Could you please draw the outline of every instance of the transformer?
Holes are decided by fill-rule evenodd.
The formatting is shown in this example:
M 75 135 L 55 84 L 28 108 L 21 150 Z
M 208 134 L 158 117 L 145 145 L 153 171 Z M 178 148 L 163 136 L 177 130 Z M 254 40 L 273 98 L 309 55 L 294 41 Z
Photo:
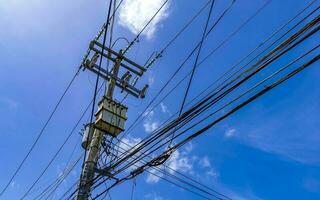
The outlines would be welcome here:
M 92 123 L 88 123 L 90 124 L 86 124 L 83 132 L 83 136 L 81 146 L 85 149 L 88 149 L 90 145 L 92 138 L 94 130 L 94 124 Z M 86 147 L 87 145 L 87 148 Z
M 96 114 L 94 115 L 96 116 L 95 127 L 101 131 L 105 132 L 110 135 L 114 137 L 117 137 L 120 133 L 124 131 L 125 122 L 127 119 L 126 113 L 128 108 L 119 102 L 116 101 L 111 99 L 104 96 L 102 100 L 99 102 L 98 106 L 98 110 Z

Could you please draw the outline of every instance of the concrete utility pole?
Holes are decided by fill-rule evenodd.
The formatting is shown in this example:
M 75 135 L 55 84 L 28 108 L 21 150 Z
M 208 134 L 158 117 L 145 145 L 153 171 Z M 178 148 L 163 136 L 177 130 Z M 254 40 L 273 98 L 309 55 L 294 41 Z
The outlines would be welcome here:
M 132 76 L 130 72 L 134 73 L 140 77 L 146 70 L 142 67 L 134 62 L 123 56 L 122 51 L 118 53 L 110 49 L 104 47 L 96 41 L 93 41 L 90 46 L 90 49 L 96 53 L 92 57 L 91 61 L 87 60 L 84 67 L 97 74 L 101 77 L 108 81 L 107 89 L 103 99 L 99 102 L 98 111 L 95 115 L 96 116 L 96 120 L 94 124 L 88 124 L 84 133 L 82 145 L 87 151 L 87 156 L 82 171 L 78 193 L 75 200 L 87 200 L 91 191 L 95 175 L 97 172 L 97 163 L 99 156 L 100 149 L 103 138 L 106 134 L 115 137 L 124 131 L 124 125 L 127 118 L 126 115 L 127 107 L 116 101 L 113 96 L 116 85 L 117 86 L 130 94 L 139 98 L 143 98 L 148 87 L 148 84 L 142 89 L 140 90 L 129 84 L 129 81 Z M 98 54 L 114 62 L 111 72 L 103 69 L 98 70 L 99 68 L 95 63 L 97 60 L 97 54 Z M 121 78 L 118 78 L 121 66 L 128 70 Z M 108 52 L 108 53 L 101 55 L 103 51 L 98 48 L 105 48 Z M 132 67 L 138 68 L 136 70 Z

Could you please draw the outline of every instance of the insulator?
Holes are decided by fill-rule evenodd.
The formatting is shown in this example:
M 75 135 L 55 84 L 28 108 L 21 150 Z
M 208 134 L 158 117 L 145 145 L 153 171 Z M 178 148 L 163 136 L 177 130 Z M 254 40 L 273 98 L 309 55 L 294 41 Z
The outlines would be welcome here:
M 140 98 L 144 98 L 146 94 L 147 90 L 149 86 L 147 83 L 143 88 L 140 93 Z

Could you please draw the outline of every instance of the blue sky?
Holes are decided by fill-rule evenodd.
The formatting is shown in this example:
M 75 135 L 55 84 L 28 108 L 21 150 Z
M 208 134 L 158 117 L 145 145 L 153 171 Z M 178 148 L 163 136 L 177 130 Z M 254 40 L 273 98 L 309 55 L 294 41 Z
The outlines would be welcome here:
M 168 163 L 172 167 L 236 199 L 320 199 L 320 140 L 319 129 L 320 95 L 319 64 L 316 64 L 222 122 L 178 151 Z M 93 1 L 83 0 L 56 1 L 38 0 L 0 0 L 0 51 L 1 55 L 0 72 L 0 149 L 2 153 L 0 159 L 0 187 L 4 186 L 31 145 L 68 82 L 77 69 L 90 41 L 105 21 L 108 1 L 98 0 Z M 78 119 L 92 97 L 95 80 L 95 76 L 87 71 L 80 73 L 71 89 L 34 150 L 2 199 L 19 199 L 33 182 L 59 147 Z M 211 57 L 196 71 L 188 99 L 190 99 L 232 65 L 303 8 L 310 1 L 294 0 L 273 1 L 252 21 Z M 127 127 L 132 122 L 200 39 L 206 14 L 202 14 L 138 83 L 139 87 L 148 82 L 151 86 L 146 98 L 142 100 L 128 98 L 126 102 L 129 108 Z M 142 65 L 152 52 L 160 49 L 206 1 L 194 1 L 172 0 L 152 25 L 127 55 Z M 262 0 L 239 0 L 206 41 L 200 59 L 206 55 L 266 2 Z M 198 197 L 151 176 L 145 174 L 137 178 L 134 199 L 166 200 L 171 199 L 198 199 Z M 134 142 L 145 136 L 179 108 L 186 83 L 183 83 L 133 131 L 127 142 Z M 146 2 L 137 0 L 134 5 L 148 7 L 137 17 L 129 12 L 132 5 L 129 0 L 117 18 L 114 35 L 126 37 L 131 40 L 153 10 L 160 6 L 161 0 Z M 75 152 L 71 155 L 75 145 L 79 144 L 81 138 L 78 132 L 83 127 L 79 127 L 59 156 L 35 188 L 38 188 L 58 176 L 70 156 L 74 159 L 83 151 L 78 145 Z M 111 191 L 112 199 L 130 199 L 132 180 Z M 58 198 L 79 176 L 79 166 L 58 190 L 54 199 Z M 213 19 L 228 5 L 229 1 L 217 0 L 213 13 Z M 315 42 L 309 41 L 308 43 L 277 63 L 285 63 L 307 47 L 311 47 Z M 180 80 L 192 67 L 194 57 L 187 64 L 175 80 Z M 122 48 L 127 44 L 119 42 L 115 48 Z M 89 120 L 89 115 L 85 115 L 82 125 Z M 123 95 L 117 92 L 119 99 Z M 33 199 L 31 194 L 27 199 Z

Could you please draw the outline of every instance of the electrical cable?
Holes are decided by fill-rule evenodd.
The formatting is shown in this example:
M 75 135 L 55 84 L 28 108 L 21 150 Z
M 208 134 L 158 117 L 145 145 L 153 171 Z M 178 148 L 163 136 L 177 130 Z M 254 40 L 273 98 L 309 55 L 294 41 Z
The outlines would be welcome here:
M 288 51 L 289 50 L 298 44 L 299 44 L 299 42 L 297 43 L 293 46 L 286 50 Z M 283 55 L 284 52 L 281 52 L 283 53 L 279 55 Z M 275 58 L 277 58 L 280 56 L 278 55 L 279 56 Z M 256 70 L 255 74 L 257 72 Z M 252 73 L 251 77 L 253 75 Z M 301 39 L 300 42 L 302 41 Z M 296 33 L 295 35 L 297 35 Z M 300 30 L 300 32 L 301 32 L 301 31 Z M 280 44 L 280 46 L 281 46 L 281 45 Z M 285 52 L 286 52 L 286 51 L 285 50 Z M 266 65 L 265 64 L 265 66 L 266 66 Z
M 211 17 L 213 6 L 215 2 L 215 0 L 212 0 L 212 1 L 207 19 L 205 25 L 205 26 L 200 43 L 197 53 L 195 61 L 193 65 L 191 74 L 188 82 L 187 87 L 185 91 L 181 105 L 180 104 L 179 117 L 180 117 L 185 105 L 186 100 L 190 89 L 190 87 L 192 83 L 196 67 L 198 65 L 198 61 L 202 48 L 203 43 L 205 39 L 205 37 L 210 19 Z M 172 139 L 167 146 L 170 147 L 172 142 Z M 173 138 L 174 136 L 175 130 L 173 130 L 172 135 Z M 215 23 L 215 25 L 211 27 L 214 28 L 217 23 Z
M 4 194 L 8 187 L 21 169 L 24 164 L 26 160 L 29 156 L 35 147 L 42 135 L 43 135 L 44 131 L 54 115 L 61 103 L 66 94 L 70 88 L 72 84 L 77 76 L 79 72 L 79 70 L 77 70 L 77 71 L 74 75 L 61 96 L 58 101 L 53 110 L 46 121 L 44 125 L 38 134 L 35 140 L 21 162 L 20 163 L 18 167 L 13 174 L 10 179 L 2 190 L 0 194 L 1 197 Z
M 230 69 L 229 71 L 222 75 L 225 76 L 228 72 L 229 74 Z M 160 104 L 162 102 L 164 98 L 160 101 L 159 100 Z M 243 61 L 241 60 L 237 65 L 241 63 Z M 181 81 L 177 84 L 179 84 L 183 81 Z M 172 89 L 170 92 L 173 91 Z M 309 16 L 308 14 L 307 18 Z M 301 23 L 301 22 L 302 21 L 298 22 Z M 252 53 L 251 51 L 250 55 Z M 251 62 L 250 60 L 249 64 Z M 265 41 L 266 42 L 268 39 Z M 219 80 L 221 77 L 218 79 Z M 261 55 L 260 53 L 259 55 Z M 216 80 L 215 82 L 217 82 Z M 311 13 L 310 12 L 310 14 L 311 14 Z M 305 19 L 305 18 L 304 17 L 304 19 Z M 292 30 L 292 29 L 291 28 L 291 30 Z M 277 31 L 276 30 L 276 32 L 277 32 Z M 281 38 L 282 38 L 282 37 L 281 36 Z M 255 50 L 256 50 L 256 49 L 255 48 Z M 264 51 L 263 50 L 263 52 L 264 52 Z M 234 65 L 234 67 L 235 67 L 235 66 Z M 185 75 L 185 77 L 186 77 L 186 76 Z M 173 89 L 174 89 L 174 88 L 173 87 Z M 206 88 L 206 90 L 207 90 L 207 89 Z M 159 103 L 158 102 L 158 104 L 159 104 Z M 154 107 L 153 108 L 154 110 Z

